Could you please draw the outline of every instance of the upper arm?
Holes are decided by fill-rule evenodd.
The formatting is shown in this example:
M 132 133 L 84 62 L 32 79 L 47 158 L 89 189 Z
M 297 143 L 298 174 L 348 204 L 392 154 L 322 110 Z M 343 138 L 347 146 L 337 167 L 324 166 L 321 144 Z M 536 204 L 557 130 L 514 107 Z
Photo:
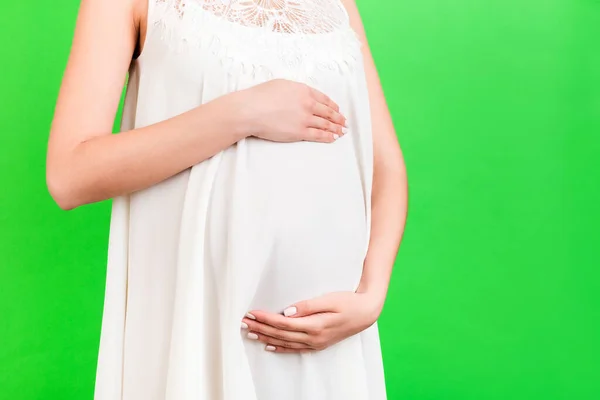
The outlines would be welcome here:
M 397 166 L 401 161 L 400 149 L 378 74 L 372 54 L 367 40 L 366 33 L 363 23 L 356 5 L 355 0 L 342 0 L 350 19 L 350 24 L 362 43 L 362 50 L 364 62 L 364 66 L 368 88 L 372 119 L 373 131 L 373 150 L 376 164 L 382 162 L 387 165 L 392 165 L 395 160 Z
M 65 155 L 70 150 L 93 136 L 111 133 L 126 76 L 137 41 L 138 22 L 137 0 L 82 0 L 78 15 L 71 49 L 58 97 L 51 129 L 48 150 L 48 168 L 53 168 Z

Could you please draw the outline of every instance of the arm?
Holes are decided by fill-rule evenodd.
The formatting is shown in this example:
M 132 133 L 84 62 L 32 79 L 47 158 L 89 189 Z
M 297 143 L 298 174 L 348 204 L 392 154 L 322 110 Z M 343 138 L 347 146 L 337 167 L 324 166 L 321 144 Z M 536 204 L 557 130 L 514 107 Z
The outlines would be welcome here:
M 373 134 L 374 169 L 372 193 L 372 215 L 371 238 L 363 269 L 363 274 L 357 292 L 367 294 L 373 298 L 374 313 L 378 316 L 383 306 L 392 269 L 403 233 L 407 214 L 407 179 L 405 165 L 371 52 L 369 48 L 364 28 L 354 0 L 342 0 L 348 11 L 352 26 L 363 44 L 362 48 L 372 116 Z
M 207 159 L 240 140 L 249 136 L 280 142 L 309 141 L 330 143 L 343 134 L 344 117 L 340 114 L 338 105 L 322 93 L 305 85 L 283 80 L 275 80 L 223 96 L 170 119 L 149 126 L 111 135 L 112 127 L 119 102 L 125 77 L 136 47 L 138 34 L 146 20 L 147 0 L 82 0 L 71 51 L 58 98 L 50 134 L 47 157 L 47 185 L 52 196 L 62 209 L 71 209 L 81 205 L 144 189 Z
M 299 302 L 284 310 L 283 315 L 257 310 L 251 310 L 249 316 L 243 319 L 242 327 L 253 333 L 252 338 L 267 344 L 267 349 L 281 353 L 294 353 L 321 350 L 364 330 L 373 324 L 379 316 L 385 300 L 392 269 L 403 232 L 407 213 L 407 180 L 404 162 L 372 56 L 368 46 L 364 29 L 354 0 L 342 0 L 348 11 L 352 26 L 362 41 L 366 75 L 372 116 L 374 167 L 372 198 L 371 238 L 359 286 L 355 292 L 336 292 Z
M 70 55 L 59 94 L 49 138 L 47 160 L 47 182 L 50 193 L 61 208 L 68 209 L 144 188 L 161 181 L 213 155 L 244 137 L 239 122 L 225 111 L 235 105 L 236 97 L 220 98 L 204 106 L 160 123 L 114 135 L 110 133 L 119 102 L 125 77 L 135 49 L 141 17 L 146 12 L 137 6 L 142 3 L 134 0 L 82 0 Z

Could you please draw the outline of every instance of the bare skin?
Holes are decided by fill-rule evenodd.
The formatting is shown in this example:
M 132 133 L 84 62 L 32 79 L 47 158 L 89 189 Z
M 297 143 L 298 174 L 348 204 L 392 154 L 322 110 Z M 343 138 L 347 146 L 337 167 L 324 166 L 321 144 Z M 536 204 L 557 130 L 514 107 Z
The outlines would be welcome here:
M 143 51 L 147 5 L 147 0 L 82 0 L 71 51 L 58 98 L 48 144 L 47 163 L 47 182 L 50 193 L 61 208 L 69 209 L 147 188 L 168 178 L 214 155 L 244 138 L 252 136 L 279 142 L 310 141 L 329 143 L 344 134 L 345 118 L 340 114 L 338 105 L 325 95 L 303 84 L 282 80 L 275 80 L 222 97 L 167 120 L 148 126 L 113 135 L 111 131 L 128 68 L 135 54 Z
M 337 292 L 295 303 L 285 310 L 285 315 L 271 313 L 260 310 L 252 310 L 242 322 L 242 328 L 249 330 L 248 338 L 264 342 L 266 350 L 282 353 L 300 353 L 324 349 L 364 330 L 375 323 L 381 313 L 387 292 L 392 269 L 403 233 L 407 214 L 407 179 L 405 165 L 379 79 L 360 16 L 354 0 L 342 0 L 349 14 L 352 26 L 362 41 L 373 125 L 374 157 L 374 169 L 372 199 L 372 222 L 370 243 L 359 287 L 356 292 Z

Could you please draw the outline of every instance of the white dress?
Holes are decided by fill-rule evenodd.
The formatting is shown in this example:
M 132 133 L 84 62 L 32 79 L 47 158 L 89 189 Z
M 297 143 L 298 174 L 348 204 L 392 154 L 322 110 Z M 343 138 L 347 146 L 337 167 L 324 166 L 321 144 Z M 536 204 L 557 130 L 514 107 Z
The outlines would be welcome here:
M 359 283 L 369 238 L 372 171 L 372 130 L 366 82 L 359 41 L 339 0 L 149 0 L 148 33 L 142 55 L 132 63 L 121 130 L 145 126 L 177 115 L 223 95 L 278 77 L 307 83 L 332 97 L 348 120 L 349 132 L 334 143 L 276 143 L 253 138 L 245 139 L 209 159 L 154 186 L 113 200 L 111 221 L 106 289 L 95 393 L 95 400 L 383 400 L 386 396 L 377 325 L 320 352 L 300 354 L 281 354 L 264 351 L 264 344 L 247 339 L 240 328 L 241 319 L 251 309 L 280 312 L 292 303 L 334 291 L 354 291 Z

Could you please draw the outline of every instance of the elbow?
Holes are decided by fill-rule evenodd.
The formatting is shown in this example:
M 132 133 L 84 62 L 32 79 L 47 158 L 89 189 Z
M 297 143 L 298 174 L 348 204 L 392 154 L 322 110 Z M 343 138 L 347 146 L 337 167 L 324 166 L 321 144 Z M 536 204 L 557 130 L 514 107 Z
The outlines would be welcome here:
M 69 177 L 62 173 L 48 169 L 46 175 L 46 183 L 50 196 L 61 209 L 66 211 L 71 210 L 81 205 L 78 201 L 75 193 L 74 186 Z
M 375 174 L 384 179 L 398 180 L 405 181 L 407 173 L 406 166 L 403 158 L 401 154 L 397 155 L 399 156 L 394 157 L 390 156 L 379 160 L 375 164 Z
M 374 191 L 379 191 L 384 190 L 388 194 L 390 189 L 395 192 L 399 196 L 404 197 L 408 197 L 408 180 L 406 166 L 402 157 L 392 157 L 388 156 L 388 157 L 378 159 L 374 166 L 373 183 Z

